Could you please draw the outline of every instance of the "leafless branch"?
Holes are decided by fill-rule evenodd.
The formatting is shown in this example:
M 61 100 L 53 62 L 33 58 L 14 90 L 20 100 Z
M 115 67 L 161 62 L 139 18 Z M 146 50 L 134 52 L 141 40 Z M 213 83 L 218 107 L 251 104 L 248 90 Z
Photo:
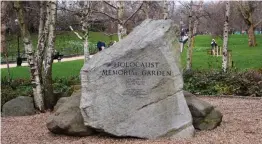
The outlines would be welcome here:
M 262 19 L 253 26 L 256 27 L 261 23 L 262 23 Z
M 128 20 L 129 20 L 140 10 L 144 3 L 143 1 L 141 4 L 133 14 L 125 20 L 124 25 L 126 24 Z
M 99 13 L 105 15 L 110 18 L 114 20 L 115 21 L 121 22 L 120 21 L 120 20 L 106 13 L 99 11 L 92 11 L 95 13 Z
M 190 6 L 181 2 L 182 1 L 178 1 L 182 6 L 188 9 L 190 8 Z
M 67 9 L 63 7 L 59 7 L 61 8 L 57 8 L 57 10 L 63 10 L 69 12 L 74 14 L 72 15 L 75 15 L 79 17 L 81 17 L 81 13 L 77 11 Z
M 116 9 L 118 8 L 108 2 L 107 1 L 103 1 L 104 3 L 115 9 Z
M 72 29 L 70 30 L 74 32 L 79 39 L 83 40 L 83 37 L 82 37 L 75 31 L 74 30 L 70 25 L 69 28 Z
M 26 6 L 23 8 L 32 10 L 38 13 L 39 9 L 38 8 L 26 7 Z

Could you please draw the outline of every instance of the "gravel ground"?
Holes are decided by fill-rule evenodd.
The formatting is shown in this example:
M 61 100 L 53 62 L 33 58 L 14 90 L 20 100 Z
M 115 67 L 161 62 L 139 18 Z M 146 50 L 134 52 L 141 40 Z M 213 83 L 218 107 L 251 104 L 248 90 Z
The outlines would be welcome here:
M 2 118 L 1 140 L 2 144 L 47 144 L 51 143 L 58 144 L 123 144 L 142 144 L 146 143 L 151 144 L 221 144 L 219 143 L 228 144 L 228 143 L 235 144 L 262 144 L 262 99 L 252 99 L 230 98 L 208 97 L 201 97 L 201 99 L 209 102 L 215 106 L 224 114 L 223 121 L 219 127 L 214 130 L 210 131 L 206 131 L 196 132 L 195 138 L 187 139 L 180 139 L 172 140 L 168 139 L 150 140 L 146 140 L 126 138 L 114 138 L 102 136 L 77 137 L 63 136 L 59 135 L 55 135 L 49 132 L 46 127 L 45 123 L 49 113 L 34 115 L 35 116 L 13 117 Z

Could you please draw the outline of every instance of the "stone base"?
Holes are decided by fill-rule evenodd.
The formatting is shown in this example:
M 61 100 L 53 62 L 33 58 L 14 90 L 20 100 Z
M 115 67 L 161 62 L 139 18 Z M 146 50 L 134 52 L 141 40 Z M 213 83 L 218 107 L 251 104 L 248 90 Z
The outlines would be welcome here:
M 172 138 L 170 139 L 184 138 L 192 138 L 193 137 L 195 133 L 195 129 L 194 129 L 193 125 L 191 125 L 187 127 L 181 131 L 180 131 L 169 138 Z

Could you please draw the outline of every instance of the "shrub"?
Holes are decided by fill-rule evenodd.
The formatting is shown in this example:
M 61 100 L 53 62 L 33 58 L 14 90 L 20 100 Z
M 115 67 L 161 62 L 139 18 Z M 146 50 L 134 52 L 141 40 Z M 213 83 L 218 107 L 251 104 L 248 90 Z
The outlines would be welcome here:
M 1 107 L 8 101 L 19 96 L 33 96 L 33 91 L 31 81 L 28 79 L 16 79 L 11 81 L 9 85 L 8 81 L 4 76 L 1 80 Z M 71 77 L 67 78 L 58 78 L 54 79 L 53 84 L 54 92 L 61 92 L 66 93 L 70 95 L 72 92 L 71 84 L 72 85 L 76 85 L 80 83 L 80 77 Z
M 15 91 L 9 86 L 3 86 L 2 84 L 1 89 L 1 110 L 2 108 L 2 107 L 5 103 L 14 98 L 18 97 L 20 95 L 17 95 L 16 91 Z
M 89 42 L 89 51 L 90 55 L 96 54 L 98 51 L 96 44 Z
M 184 89 L 192 92 L 192 93 L 208 95 L 229 95 L 256 96 L 261 97 L 262 95 L 262 75 L 259 71 L 251 70 L 242 72 L 234 71 L 234 70 L 225 73 L 221 71 L 196 71 L 186 72 L 183 74 L 184 80 Z

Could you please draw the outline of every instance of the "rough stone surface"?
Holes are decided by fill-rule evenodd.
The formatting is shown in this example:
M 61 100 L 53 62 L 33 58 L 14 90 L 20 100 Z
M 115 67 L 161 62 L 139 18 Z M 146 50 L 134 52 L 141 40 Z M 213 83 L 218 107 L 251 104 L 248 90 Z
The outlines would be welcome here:
M 223 116 L 221 112 L 215 109 L 214 108 L 212 105 L 198 98 L 194 95 L 193 94 L 186 91 L 184 91 L 184 95 L 186 99 L 186 101 L 191 112 L 193 119 L 193 124 L 196 129 L 201 130 L 211 130 L 217 127 L 221 123 L 222 119 Z
M 36 111 L 34 107 L 33 99 L 32 97 L 24 96 L 20 96 L 18 97 L 13 99 L 7 102 L 3 105 L 3 111 L 2 115 L 5 116 L 23 116 L 32 115 L 36 113 Z
M 84 123 L 79 107 L 81 93 L 79 93 L 66 98 L 61 98 L 58 102 L 56 106 L 57 110 L 48 117 L 47 124 L 47 128 L 52 132 L 57 134 L 61 134 L 77 136 L 87 136 L 92 134 L 93 130 L 92 129 L 85 126 Z
M 184 95 L 186 99 L 186 101 L 193 117 L 204 117 L 214 109 L 214 107 L 210 104 L 206 102 L 199 99 L 194 95 L 193 94 L 186 91 L 184 91 Z
M 53 111 L 57 111 L 58 108 L 65 102 L 70 98 L 68 97 L 61 97 L 57 102 L 57 103 L 54 107 Z
M 178 29 L 171 20 L 146 20 L 136 28 L 125 38 L 108 49 L 106 49 L 99 53 L 83 66 L 81 73 L 81 78 L 82 94 L 80 106 L 85 125 L 89 126 L 98 130 L 117 136 L 126 136 L 152 139 L 160 137 L 192 137 L 194 130 L 192 127 L 192 118 L 184 97 L 182 89 L 183 87 L 183 80 L 179 69 L 176 51 L 180 51 L 176 36 Z
M 222 118 L 223 116 L 221 112 L 215 109 L 213 109 L 208 115 L 203 118 L 197 119 L 199 120 L 194 120 L 194 125 L 196 129 L 203 130 L 211 130 L 215 128 L 220 125 L 221 121 L 222 123 Z

